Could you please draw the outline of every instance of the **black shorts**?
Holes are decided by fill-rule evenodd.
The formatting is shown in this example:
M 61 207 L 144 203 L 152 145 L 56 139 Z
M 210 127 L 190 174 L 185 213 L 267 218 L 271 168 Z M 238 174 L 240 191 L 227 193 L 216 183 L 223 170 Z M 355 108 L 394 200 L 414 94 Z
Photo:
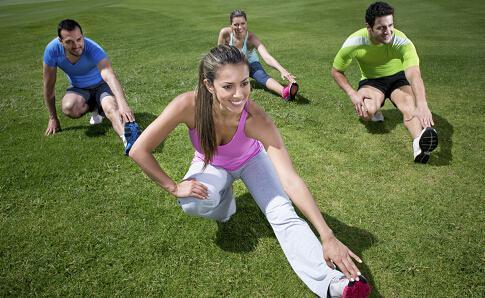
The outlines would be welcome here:
M 390 97 L 393 91 L 403 86 L 410 85 L 407 79 L 406 79 L 404 71 L 401 71 L 393 75 L 378 78 L 370 79 L 364 79 L 359 82 L 358 90 L 365 86 L 365 85 L 374 87 L 381 91 L 384 95 L 385 99 Z
M 107 96 L 114 96 L 110 88 L 106 82 L 102 81 L 99 84 L 82 88 L 71 86 L 66 89 L 66 92 L 73 92 L 82 96 L 89 107 L 89 111 L 94 111 L 97 107 L 98 112 L 101 116 L 105 116 L 104 112 L 102 108 L 101 103 L 102 99 Z

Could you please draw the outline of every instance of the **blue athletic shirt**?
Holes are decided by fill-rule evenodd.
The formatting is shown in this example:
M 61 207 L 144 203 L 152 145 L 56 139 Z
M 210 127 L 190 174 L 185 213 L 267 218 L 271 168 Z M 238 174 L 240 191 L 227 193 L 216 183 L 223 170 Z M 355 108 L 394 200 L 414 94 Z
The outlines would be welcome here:
M 43 59 L 44 63 L 51 67 L 59 67 L 65 72 L 72 86 L 76 87 L 83 88 L 99 84 L 103 80 L 97 66 L 98 63 L 107 56 L 103 49 L 95 42 L 88 38 L 84 37 L 84 50 L 79 60 L 73 65 L 66 57 L 64 48 L 58 38 L 55 38 L 46 46 Z

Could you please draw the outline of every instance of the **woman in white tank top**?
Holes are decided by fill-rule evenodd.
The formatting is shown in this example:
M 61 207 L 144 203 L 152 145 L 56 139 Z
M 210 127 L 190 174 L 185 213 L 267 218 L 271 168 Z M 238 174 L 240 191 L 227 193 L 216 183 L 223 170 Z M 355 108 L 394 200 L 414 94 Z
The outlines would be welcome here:
M 294 76 L 283 67 L 279 63 L 274 57 L 270 55 L 266 48 L 255 34 L 247 30 L 247 18 L 245 12 L 241 10 L 235 10 L 230 15 L 230 26 L 221 29 L 218 40 L 218 45 L 233 45 L 240 49 L 246 56 L 250 65 L 250 76 L 260 84 L 279 95 L 285 100 L 290 100 L 294 98 L 298 91 L 298 85 Z M 279 82 L 269 76 L 264 70 L 259 61 L 258 52 L 267 64 L 280 72 L 283 79 L 289 82 L 286 86 L 281 85 Z

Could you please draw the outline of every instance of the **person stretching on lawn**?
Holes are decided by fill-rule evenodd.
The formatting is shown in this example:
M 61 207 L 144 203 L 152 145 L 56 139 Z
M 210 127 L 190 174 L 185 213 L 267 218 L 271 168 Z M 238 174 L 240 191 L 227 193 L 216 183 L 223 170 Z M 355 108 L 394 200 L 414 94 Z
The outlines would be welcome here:
M 368 297 L 371 288 L 352 260 L 361 262 L 360 258 L 339 241 L 326 223 L 309 190 L 294 168 L 279 132 L 271 119 L 250 97 L 249 66 L 244 54 L 237 47 L 220 45 L 209 52 L 202 60 L 199 67 L 199 79 L 197 89 L 177 96 L 164 110 L 158 118 L 148 126 L 135 143 L 129 155 L 156 184 L 174 196 L 184 213 L 226 223 L 237 210 L 232 185 L 235 179 L 242 179 L 257 204 L 268 220 L 292 268 L 309 289 L 321 297 Z M 195 156 L 183 180 L 177 183 L 162 170 L 152 152 L 180 124 L 187 125 L 189 137 L 195 150 Z M 292 203 L 298 207 L 319 233 L 320 242 L 306 222 L 297 215 Z M 341 271 L 336 270 L 336 265 Z
M 84 37 L 81 27 L 75 20 L 65 19 L 58 24 L 58 37 L 54 38 L 45 48 L 43 60 L 43 86 L 44 100 L 49 112 L 49 120 L 45 135 L 50 135 L 60 131 L 61 127 L 57 114 L 55 102 L 55 88 L 57 68 L 61 68 L 67 76 L 70 84 L 61 102 L 62 112 L 70 118 L 79 118 L 88 112 L 92 111 L 90 124 L 96 124 L 102 122 L 102 116 L 106 116 L 111 122 L 113 128 L 120 137 L 125 147 L 125 154 L 127 154 L 141 131 L 135 120 L 134 114 L 128 105 L 122 88 L 103 49 L 91 39 Z
M 281 66 L 275 58 L 271 56 L 266 48 L 255 34 L 247 30 L 247 18 L 245 12 L 241 10 L 234 10 L 229 16 L 230 26 L 222 28 L 219 34 L 218 41 L 218 45 L 222 44 L 235 46 L 241 50 L 246 56 L 249 62 L 250 68 L 250 76 L 257 81 L 257 83 L 263 86 L 277 94 L 285 100 L 293 100 L 298 91 L 298 85 L 294 76 Z M 269 76 L 260 63 L 257 51 L 267 64 L 280 72 L 282 78 L 290 83 L 283 87 L 279 82 Z

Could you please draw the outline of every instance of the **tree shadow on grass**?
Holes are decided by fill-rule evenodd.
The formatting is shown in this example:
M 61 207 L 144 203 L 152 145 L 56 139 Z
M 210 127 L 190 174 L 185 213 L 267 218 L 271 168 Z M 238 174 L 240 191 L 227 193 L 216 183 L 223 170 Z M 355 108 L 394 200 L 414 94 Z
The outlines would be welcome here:
M 227 223 L 218 223 L 218 230 L 216 235 L 215 242 L 220 248 L 226 251 L 237 253 L 246 253 L 254 251 L 258 244 L 260 238 L 276 238 L 270 225 L 249 193 L 246 193 L 236 199 L 237 205 L 237 211 Z M 327 223 L 331 228 L 338 239 L 346 245 L 355 253 L 359 256 L 362 256 L 363 252 L 377 243 L 377 238 L 370 233 L 360 228 L 350 226 L 333 217 L 322 213 Z M 381 297 L 373 281 L 373 277 L 370 269 L 365 263 L 357 266 L 373 286 L 373 297 Z M 316 231 L 312 228 L 313 232 L 317 235 Z
M 453 144 L 452 137 L 454 130 L 452 125 L 443 117 L 433 112 L 433 119 L 435 124 L 434 128 L 437 130 L 439 139 L 439 144 L 436 150 L 432 152 L 428 165 L 441 166 L 449 165 L 452 160 L 452 148 Z M 402 116 L 401 112 L 395 109 L 381 111 L 386 119 L 382 122 L 378 122 L 364 121 L 360 119 L 361 123 L 363 123 L 370 134 L 386 134 L 394 130 L 397 125 L 402 124 Z

